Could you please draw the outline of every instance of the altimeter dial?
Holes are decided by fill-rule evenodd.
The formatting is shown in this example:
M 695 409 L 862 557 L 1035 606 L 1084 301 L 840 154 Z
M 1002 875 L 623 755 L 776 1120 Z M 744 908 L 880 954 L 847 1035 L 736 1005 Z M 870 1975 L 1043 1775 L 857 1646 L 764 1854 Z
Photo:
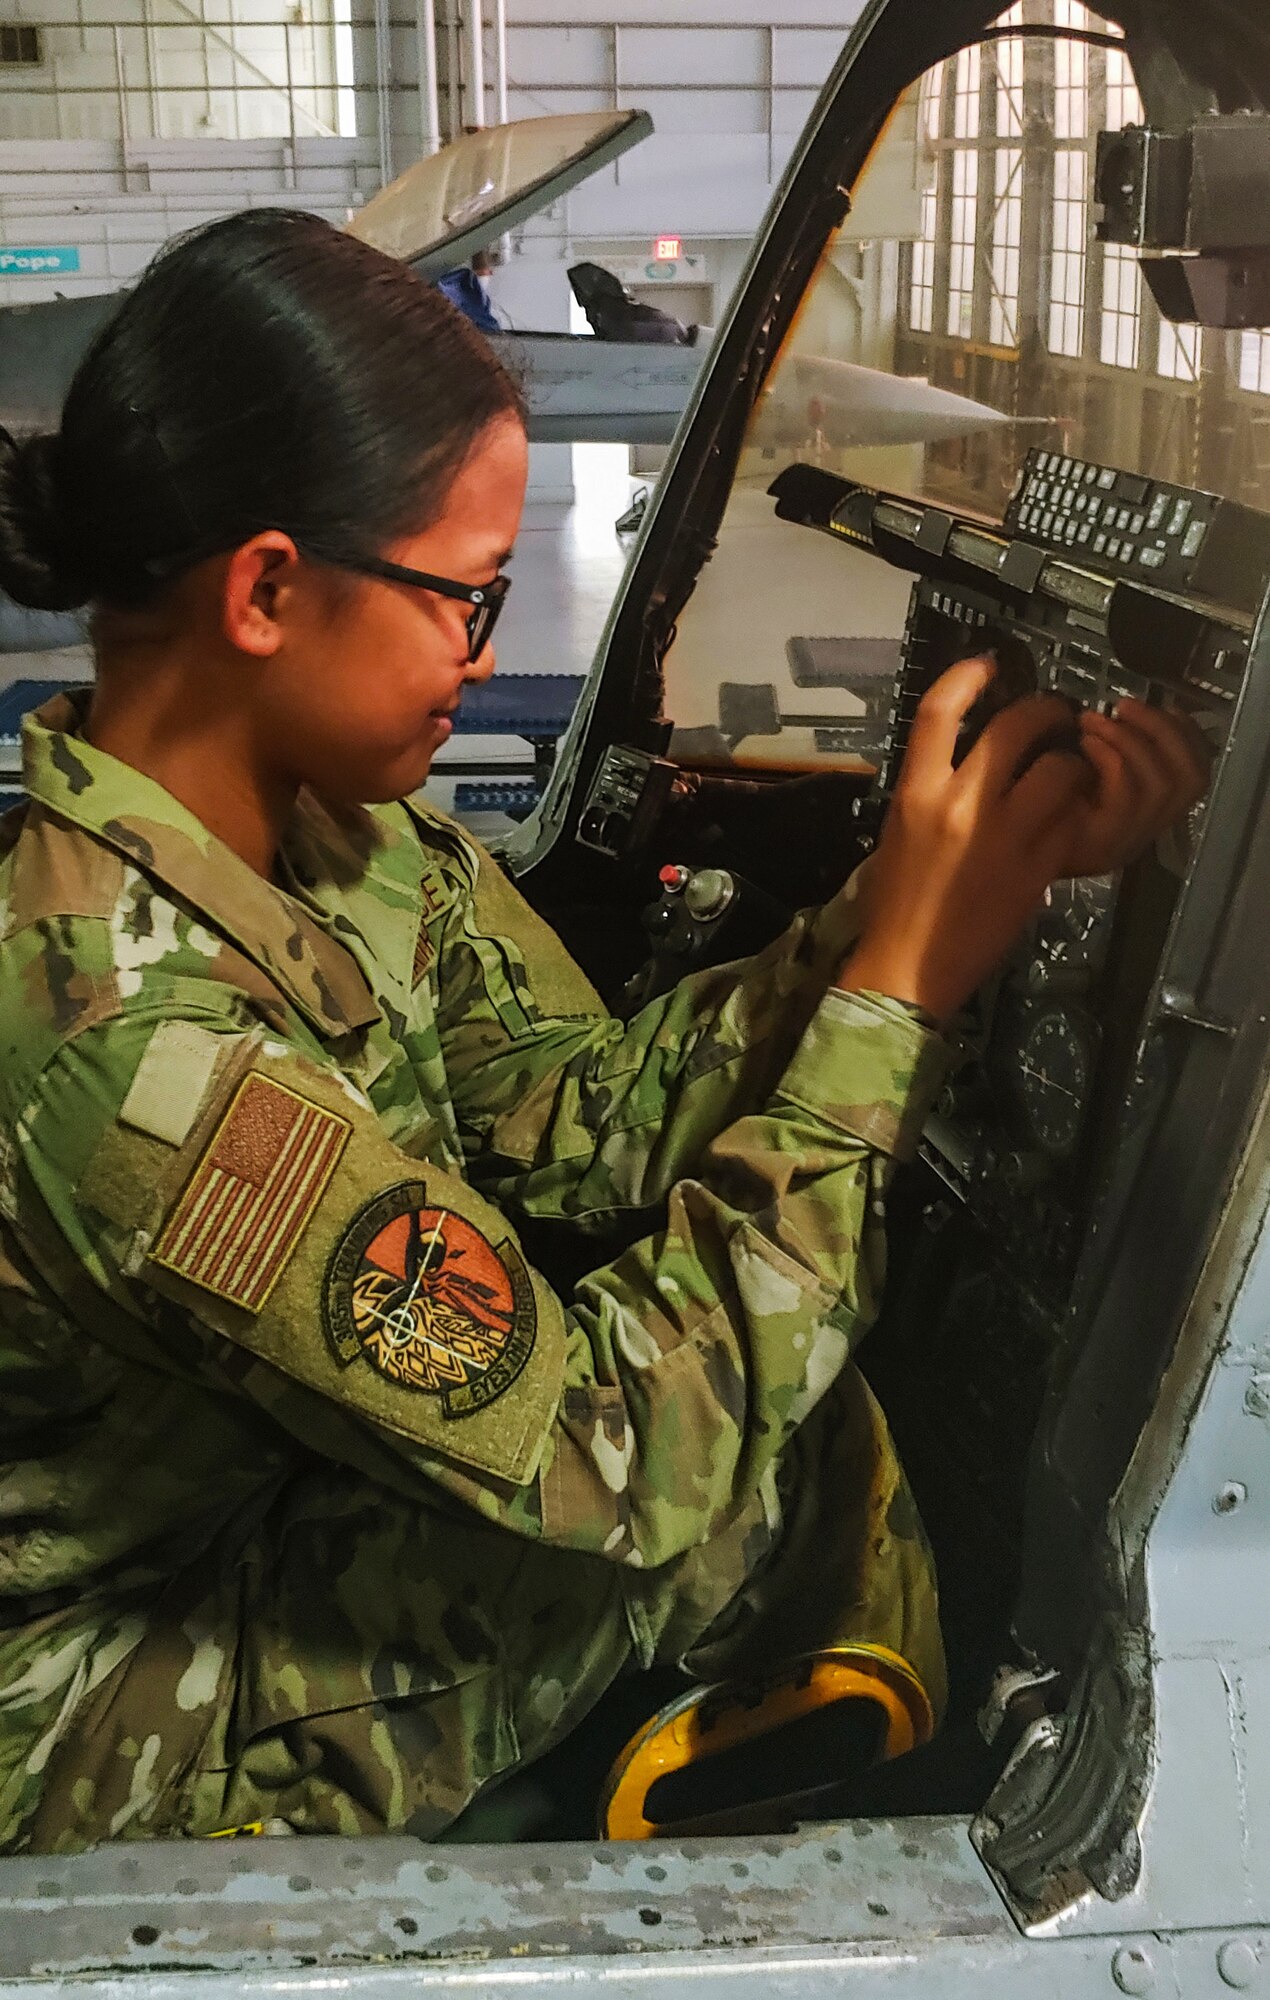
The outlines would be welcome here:
M 1074 1151 L 1079 1141 L 1093 1077 L 1096 1032 L 1090 1019 L 1068 1008 L 1050 1008 L 1033 1015 L 1026 1027 L 1018 1050 L 1016 1072 L 1021 1106 L 1030 1142 L 1053 1157 L 1066 1157 Z

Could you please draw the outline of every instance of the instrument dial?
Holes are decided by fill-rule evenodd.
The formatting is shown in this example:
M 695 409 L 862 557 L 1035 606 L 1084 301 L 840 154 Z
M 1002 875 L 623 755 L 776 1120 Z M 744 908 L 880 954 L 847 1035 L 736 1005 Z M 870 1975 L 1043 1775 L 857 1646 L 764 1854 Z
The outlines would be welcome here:
M 1067 1008 L 1052 1008 L 1035 1014 L 1026 1026 L 1018 1053 L 1017 1076 L 1021 1106 L 1030 1142 L 1054 1158 L 1071 1155 L 1079 1140 L 1094 1067 L 1094 1025 L 1085 1017 Z

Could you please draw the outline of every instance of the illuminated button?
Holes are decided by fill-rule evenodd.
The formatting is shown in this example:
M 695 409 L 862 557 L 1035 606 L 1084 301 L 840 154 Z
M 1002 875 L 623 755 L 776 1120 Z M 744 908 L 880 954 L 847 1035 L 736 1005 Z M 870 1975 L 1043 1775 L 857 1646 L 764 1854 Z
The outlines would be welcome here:
M 1092 527 L 1091 522 L 1087 521 L 1080 526 L 1077 539 L 1081 545 L 1085 545 L 1089 543 L 1092 533 Z
M 1122 532 L 1129 529 L 1131 518 L 1130 509 L 1123 508 L 1118 511 L 1115 526 Z
M 1054 521 L 1054 515 L 1052 511 L 1049 511 L 1044 514 L 1041 524 L 1041 533 L 1048 536 L 1051 532 Z
M 1122 564 L 1128 564 L 1133 561 L 1136 551 L 1136 544 L 1126 539 L 1121 548 L 1119 559 Z
M 1162 525 L 1169 510 L 1170 500 L 1168 493 L 1162 492 L 1156 495 L 1148 515 L 1146 524 L 1149 531 L 1154 532 L 1158 531 Z
M 1157 546 L 1147 546 L 1140 549 L 1138 561 L 1141 565 L 1152 570 L 1157 570 L 1165 565 L 1167 558 L 1167 551 Z
M 1085 466 L 1083 477 L 1085 484 L 1090 485 L 1094 484 L 1098 477 L 1098 468 L 1094 465 L 1090 464 Z
M 1095 553 L 1101 555 L 1106 551 L 1108 538 L 1104 532 L 1100 532 L 1094 539 L 1093 546 Z
M 1207 532 L 1207 523 L 1197 520 L 1192 522 L 1183 540 L 1181 552 L 1184 558 L 1191 558 L 1198 555 L 1205 541 Z
M 1066 479 L 1072 470 L 1073 460 L 1069 457 L 1064 457 L 1061 461 L 1059 468 L 1059 473 L 1061 478 Z
M 1182 534 L 1186 527 L 1191 515 L 1191 501 L 1184 499 L 1179 499 L 1175 506 L 1166 531 L 1169 535 L 1178 536 Z
M 1135 536 L 1141 535 L 1145 528 L 1146 522 L 1146 514 L 1137 511 L 1132 517 L 1130 524 L 1130 532 Z
M 1109 491 L 1114 489 L 1116 482 L 1116 474 L 1114 469 L 1104 468 L 1099 471 L 1097 483 L 1099 488 L 1104 491 Z
M 1106 545 L 1106 552 L 1110 560 L 1119 560 L 1121 544 L 1119 538 L 1112 538 Z

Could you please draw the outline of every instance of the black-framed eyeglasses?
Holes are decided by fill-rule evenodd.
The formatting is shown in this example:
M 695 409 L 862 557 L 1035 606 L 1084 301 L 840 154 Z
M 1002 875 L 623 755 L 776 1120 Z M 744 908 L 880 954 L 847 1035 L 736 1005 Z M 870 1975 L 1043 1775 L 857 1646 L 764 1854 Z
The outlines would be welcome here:
M 466 623 L 469 665 L 475 663 L 488 643 L 511 586 L 512 579 L 502 572 L 485 585 L 475 586 L 411 568 L 380 558 L 335 558 L 323 553 L 315 559 L 353 572 L 402 583 L 466 603 L 471 607 Z

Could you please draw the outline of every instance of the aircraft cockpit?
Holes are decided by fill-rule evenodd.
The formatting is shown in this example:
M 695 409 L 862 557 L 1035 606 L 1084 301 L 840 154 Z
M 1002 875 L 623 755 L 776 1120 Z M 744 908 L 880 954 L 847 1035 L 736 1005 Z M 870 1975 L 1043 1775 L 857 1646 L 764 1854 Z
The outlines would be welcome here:
M 953 1678 L 952 1728 L 973 1732 L 1003 1666 L 1066 1700 L 1099 1613 L 1090 1569 L 1110 1494 L 1162 1366 L 1199 1243 L 1178 1187 L 1146 1208 L 1188 1050 L 1229 1057 L 1240 1025 L 1204 997 L 1229 913 L 1255 758 L 1270 547 L 1270 77 L 1255 22 L 1198 76 L 1171 10 L 1143 4 L 1112 18 L 1070 0 L 1019 0 L 999 17 L 973 5 L 912 17 L 912 44 L 945 51 L 914 78 L 894 45 L 858 57 L 857 167 L 828 171 L 852 78 L 796 166 L 700 386 L 610 626 L 607 654 L 543 810 L 512 846 L 512 862 L 617 1007 L 630 1010 L 693 967 L 760 949 L 799 908 L 830 897 L 877 840 L 920 694 L 953 661 L 991 650 L 1000 701 L 1040 688 L 1104 709 L 1126 695 L 1185 707 L 1214 750 L 1215 788 L 1187 831 L 1123 875 L 1056 885 L 1011 962 L 953 1026 L 958 1065 L 892 1198 L 891 1265 L 885 1313 L 859 1357 L 893 1424 L 939 1559 Z M 907 1811 L 978 1811 L 999 1761 L 973 1757 L 859 1796 Z M 1220 1090 L 1211 1077 L 1192 1106 L 1191 1147 L 1217 1146 Z M 1130 1331 L 1130 1296 L 1157 1318 Z

